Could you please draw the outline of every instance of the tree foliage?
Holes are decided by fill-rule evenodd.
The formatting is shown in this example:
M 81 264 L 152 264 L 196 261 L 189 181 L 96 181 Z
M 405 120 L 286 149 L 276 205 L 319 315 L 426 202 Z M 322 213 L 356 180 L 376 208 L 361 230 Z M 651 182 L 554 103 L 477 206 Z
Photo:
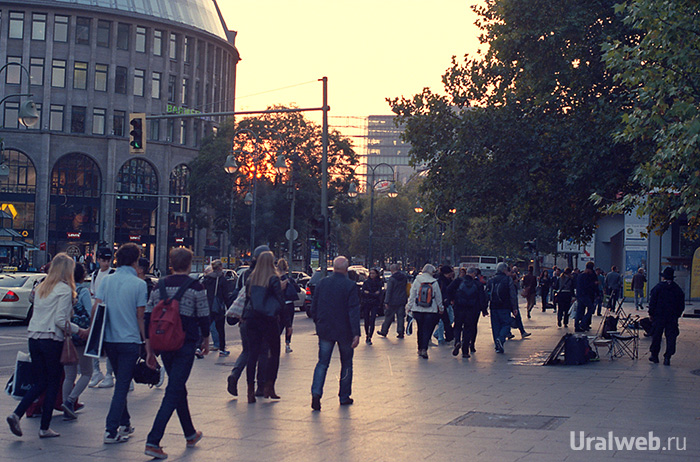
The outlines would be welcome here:
M 639 206 L 639 212 L 651 216 L 651 227 L 663 232 L 677 219 L 687 219 L 691 235 L 696 235 L 700 227 L 700 114 L 700 11 L 697 0 L 631 0 L 620 4 L 615 8 L 624 18 L 624 23 L 635 30 L 634 40 L 610 40 L 605 47 L 605 61 L 619 84 L 631 88 L 633 95 L 632 105 L 626 108 L 622 117 L 623 125 L 618 132 L 618 140 L 651 147 L 653 154 L 636 168 L 633 177 L 638 189 L 610 207 L 611 211 L 627 211 Z

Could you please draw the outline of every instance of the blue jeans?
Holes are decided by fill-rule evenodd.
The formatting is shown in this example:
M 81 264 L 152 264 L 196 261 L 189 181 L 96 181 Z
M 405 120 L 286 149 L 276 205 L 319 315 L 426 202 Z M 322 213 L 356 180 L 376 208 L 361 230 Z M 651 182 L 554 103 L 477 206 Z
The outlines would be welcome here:
M 105 342 L 104 347 L 108 358 L 112 365 L 115 377 L 115 381 L 114 392 L 106 420 L 106 431 L 111 436 L 115 435 L 119 426 L 130 426 L 130 417 L 127 404 L 127 396 L 130 384 L 133 378 L 134 368 L 139 357 L 140 349 L 141 344 L 131 343 L 117 343 Z
M 196 347 L 195 342 L 186 342 L 180 349 L 172 352 L 162 352 L 161 357 L 168 376 L 168 382 L 162 402 L 154 421 L 152 428 L 147 437 L 147 445 L 158 447 L 173 412 L 176 411 L 186 439 L 192 438 L 196 433 L 188 406 L 186 384 L 192 369 Z
M 29 339 L 28 344 L 31 360 L 31 370 L 33 381 L 33 385 L 26 393 L 14 412 L 20 419 L 30 406 L 42 393 L 46 392 L 44 400 L 40 429 L 45 430 L 49 429 L 55 401 L 60 387 L 63 368 L 60 362 L 63 342 L 49 339 Z
M 323 389 L 334 346 L 336 342 L 319 338 L 319 346 L 318 361 L 314 371 L 312 386 L 311 390 L 312 394 L 321 397 L 323 393 Z M 339 393 L 340 401 L 342 402 L 350 398 L 352 390 L 352 369 L 353 349 L 350 342 L 337 342 L 340 354 L 341 366 L 340 389 Z
M 491 324 L 494 343 L 499 339 L 502 345 L 505 343 L 506 337 L 510 335 L 510 329 L 512 324 L 511 311 L 506 309 L 499 309 L 495 310 L 491 310 Z

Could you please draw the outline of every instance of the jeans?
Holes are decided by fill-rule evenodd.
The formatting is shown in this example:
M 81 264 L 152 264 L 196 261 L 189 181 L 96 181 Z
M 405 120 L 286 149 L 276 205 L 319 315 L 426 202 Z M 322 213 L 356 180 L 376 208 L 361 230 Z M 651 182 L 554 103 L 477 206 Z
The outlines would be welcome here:
M 225 316 L 222 314 L 211 314 L 210 319 L 214 325 L 217 333 L 218 342 L 215 343 L 218 344 L 220 351 L 224 351 L 226 349 L 225 332 Z
M 263 383 L 274 383 L 276 380 L 279 366 L 280 352 L 280 342 L 279 325 L 276 318 L 260 317 L 254 317 L 245 321 L 247 324 L 248 333 L 249 355 L 246 367 L 247 381 L 250 384 L 255 382 L 256 364 L 261 353 L 264 349 L 262 344 L 266 343 L 269 347 L 269 361 L 267 362 Z
M 639 289 L 635 288 L 634 291 L 634 295 L 635 307 L 642 308 L 643 310 L 644 293 L 644 289 L 642 288 Z
M 161 358 L 168 376 L 168 382 L 162 402 L 156 416 L 151 430 L 148 435 L 146 445 L 158 447 L 163 436 L 167 425 L 174 411 L 176 411 L 186 439 L 191 438 L 196 433 L 188 406 L 186 384 L 192 369 L 196 347 L 195 342 L 187 342 L 177 351 L 161 353 Z
M 75 347 L 78 352 L 79 362 L 78 364 L 64 366 L 65 377 L 62 392 L 64 402 L 69 401 L 76 403 L 80 395 L 88 385 L 93 371 L 93 358 L 84 356 L 85 346 Z M 79 369 L 80 371 L 80 377 L 77 382 L 75 380 Z
M 665 333 L 666 341 L 666 349 L 663 357 L 670 359 L 672 355 L 676 352 L 676 341 L 679 334 L 678 320 L 674 318 L 669 320 L 665 319 L 657 319 L 653 321 L 652 328 L 652 341 L 650 347 L 650 352 L 653 357 L 658 357 L 660 352 L 662 337 Z
M 134 368 L 140 352 L 140 344 L 132 343 L 117 343 L 105 342 L 104 347 L 109 361 L 111 362 L 115 377 L 115 381 L 114 392 L 106 420 L 106 431 L 111 436 L 115 435 L 119 426 L 130 426 L 130 416 L 128 411 L 127 398 L 130 384 L 133 378 Z
M 380 330 L 383 334 L 388 334 L 388 331 L 395 317 L 396 317 L 397 329 L 397 334 L 403 337 L 405 330 L 405 305 L 388 305 L 388 308 L 385 307 L 385 317 Z
M 219 336 L 216 324 L 212 319 L 209 329 L 210 331 L 210 337 L 214 345 L 214 347 L 219 348 Z M 200 345 L 202 339 L 200 335 Z
M 31 369 L 34 383 L 13 412 L 21 418 L 30 406 L 42 393 L 46 392 L 43 404 L 43 410 L 41 420 L 40 429 L 45 430 L 49 429 L 54 406 L 61 383 L 61 375 L 64 367 L 60 364 L 63 342 L 49 339 L 33 339 L 28 339 L 29 352 L 31 357 Z
M 319 346 L 318 361 L 315 367 L 313 377 L 311 392 L 314 396 L 322 397 L 324 385 L 333 350 L 335 344 L 337 343 L 340 354 L 341 366 L 341 370 L 339 396 L 341 402 L 345 401 L 351 396 L 352 390 L 352 377 L 353 373 L 352 362 L 354 351 L 350 342 L 346 342 L 326 340 L 319 338 Z
M 491 324 L 494 343 L 499 340 L 502 346 L 505 342 L 506 338 L 510 335 L 511 322 L 511 311 L 506 309 L 499 309 L 497 310 L 491 310 Z
M 371 339 L 374 332 L 375 326 L 375 321 L 377 316 L 378 306 L 374 304 L 369 303 L 362 306 L 362 312 L 363 316 L 365 333 L 367 338 Z
M 417 325 L 417 336 L 418 350 L 427 350 L 430 342 L 430 337 L 440 319 L 440 315 L 438 313 L 413 311 L 414 320 Z

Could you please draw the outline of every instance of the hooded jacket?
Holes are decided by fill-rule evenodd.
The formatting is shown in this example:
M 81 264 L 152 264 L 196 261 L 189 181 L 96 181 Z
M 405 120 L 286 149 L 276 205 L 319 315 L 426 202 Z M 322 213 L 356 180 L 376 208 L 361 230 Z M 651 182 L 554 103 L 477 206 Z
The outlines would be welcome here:
M 405 306 L 408 300 L 408 296 L 406 288 L 408 279 L 405 273 L 397 271 L 387 280 L 386 291 L 384 301 L 385 304 L 393 306 Z
M 421 272 L 415 279 L 412 285 L 407 305 L 407 312 L 424 312 L 437 313 L 442 310 L 443 305 L 441 293 L 438 282 L 431 274 Z M 415 303 L 416 301 L 421 284 L 426 282 L 431 283 L 433 287 L 433 300 L 430 307 L 425 307 L 419 306 Z

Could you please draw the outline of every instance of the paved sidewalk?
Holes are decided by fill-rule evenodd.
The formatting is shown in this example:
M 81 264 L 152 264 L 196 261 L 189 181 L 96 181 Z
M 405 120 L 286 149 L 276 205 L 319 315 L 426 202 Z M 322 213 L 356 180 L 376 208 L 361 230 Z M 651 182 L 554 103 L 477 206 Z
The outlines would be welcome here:
M 681 319 L 678 351 L 670 368 L 648 362 L 649 338 L 640 339 L 640 360 L 607 359 L 581 366 L 539 366 L 567 330 L 556 327 L 555 314 L 533 311 L 533 320 L 524 320 L 532 337 L 507 342 L 505 355 L 494 354 L 488 318 L 481 318 L 476 352 L 469 360 L 451 356 L 451 346 L 432 346 L 429 361 L 417 357 L 415 335 L 402 340 L 395 339 L 394 325 L 387 339 L 376 337 L 371 347 L 361 341 L 354 360 L 353 406 L 340 407 L 337 399 L 339 362 L 336 352 L 329 370 L 321 412 L 310 411 L 310 383 L 318 349 L 310 320 L 297 313 L 292 354 L 282 354 L 277 392 L 283 397 L 278 401 L 260 399 L 254 404 L 246 403 L 244 379 L 239 383 L 243 400 L 233 398 L 226 393 L 226 378 L 240 348 L 238 328 L 229 328 L 232 355 L 226 359 L 214 354 L 196 362 L 188 386 L 194 425 L 206 435 L 195 449 L 186 449 L 177 418 L 174 414 L 162 443 L 171 460 L 196 461 L 361 461 L 471 461 L 700 460 L 700 377 L 692 372 L 700 370 L 700 319 Z M 64 422 L 57 412 L 51 426 L 63 436 L 46 441 L 37 438 L 39 419 L 21 419 L 24 437 L 16 439 L 3 421 L 0 436 L 1 460 L 44 461 L 150 460 L 143 453 L 146 438 L 164 391 L 140 385 L 129 396 L 129 406 L 136 432 L 127 444 L 103 445 L 104 420 L 113 389 L 88 389 L 81 398 L 87 405 L 77 422 Z M 571 448 L 571 432 L 576 432 L 575 446 L 579 444 L 579 431 L 590 437 L 640 437 L 659 436 L 662 448 L 670 437 L 680 437 L 680 449 L 647 451 L 633 450 L 576 451 Z M 17 403 L 5 395 L 0 400 L 3 419 Z M 594 316 L 594 329 L 602 318 Z

